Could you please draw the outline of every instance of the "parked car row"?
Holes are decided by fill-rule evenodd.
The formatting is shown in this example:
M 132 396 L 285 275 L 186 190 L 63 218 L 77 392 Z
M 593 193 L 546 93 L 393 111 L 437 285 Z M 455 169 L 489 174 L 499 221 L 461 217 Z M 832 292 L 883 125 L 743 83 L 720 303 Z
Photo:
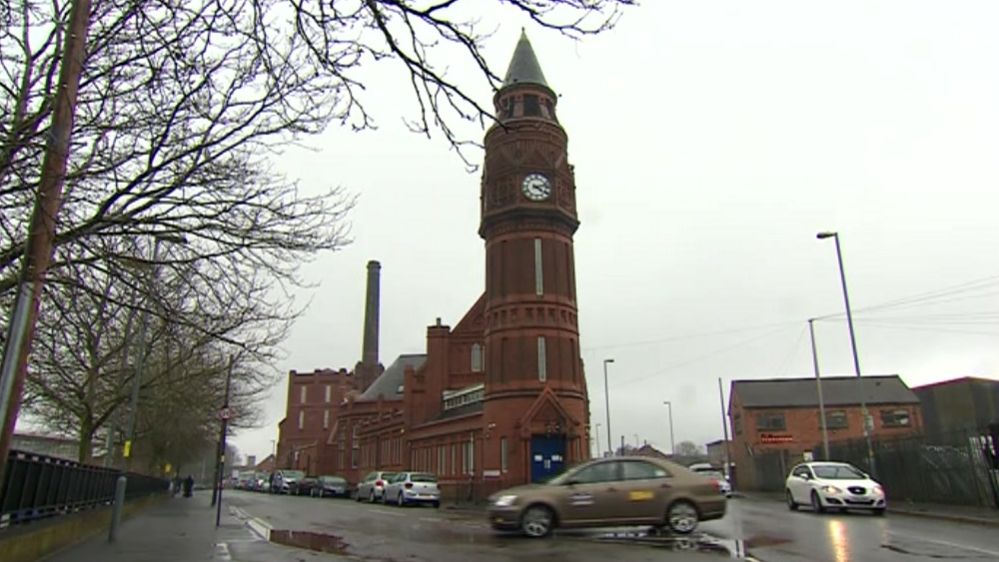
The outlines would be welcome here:
M 332 475 L 306 476 L 303 471 L 281 469 L 272 474 L 265 472 L 250 472 L 241 473 L 234 480 L 232 484 L 234 488 L 242 490 L 294 495 L 307 495 L 315 497 L 350 497 L 350 486 L 344 478 Z
M 366 500 L 372 503 L 379 501 L 386 504 L 394 504 L 400 507 L 417 504 L 428 504 L 438 508 L 440 504 L 440 493 L 437 477 L 431 473 L 406 471 L 398 472 L 375 471 L 366 475 L 358 485 L 354 496 L 356 501 Z

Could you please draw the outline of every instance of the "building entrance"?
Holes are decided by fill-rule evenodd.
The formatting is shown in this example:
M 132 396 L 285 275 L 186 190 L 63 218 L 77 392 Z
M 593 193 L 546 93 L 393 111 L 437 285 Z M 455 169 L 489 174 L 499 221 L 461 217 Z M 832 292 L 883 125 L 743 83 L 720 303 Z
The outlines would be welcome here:
M 533 436 L 531 442 L 531 482 L 537 483 L 544 482 L 561 472 L 564 466 L 565 448 L 565 438 L 562 434 L 554 436 Z

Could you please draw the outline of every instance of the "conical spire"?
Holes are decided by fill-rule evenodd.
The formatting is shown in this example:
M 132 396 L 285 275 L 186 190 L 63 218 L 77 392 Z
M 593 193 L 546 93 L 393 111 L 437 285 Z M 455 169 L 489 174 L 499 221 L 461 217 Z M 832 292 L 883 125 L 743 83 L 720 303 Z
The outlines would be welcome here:
M 516 47 L 503 82 L 503 87 L 524 83 L 537 84 L 548 87 L 543 73 L 530 42 L 526 34 L 526 30 L 522 29 L 522 33 Z

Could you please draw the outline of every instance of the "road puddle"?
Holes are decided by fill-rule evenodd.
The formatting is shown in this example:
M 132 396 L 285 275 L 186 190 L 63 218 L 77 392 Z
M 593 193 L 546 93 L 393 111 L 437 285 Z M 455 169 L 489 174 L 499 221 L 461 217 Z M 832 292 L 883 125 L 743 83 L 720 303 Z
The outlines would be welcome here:
M 712 553 L 736 559 L 744 559 L 747 555 L 747 549 L 761 547 L 773 546 L 790 542 L 789 539 L 771 535 L 756 535 L 743 540 L 723 539 L 704 533 L 697 533 L 689 535 L 676 535 L 669 532 L 655 529 L 647 530 L 636 530 L 630 529 L 626 531 L 614 531 L 606 532 L 593 536 L 598 541 L 640 545 L 677 551 Z
M 270 541 L 278 544 L 312 550 L 320 552 L 338 554 L 347 554 L 348 544 L 340 537 L 335 535 L 305 531 L 280 530 L 274 529 L 270 531 Z

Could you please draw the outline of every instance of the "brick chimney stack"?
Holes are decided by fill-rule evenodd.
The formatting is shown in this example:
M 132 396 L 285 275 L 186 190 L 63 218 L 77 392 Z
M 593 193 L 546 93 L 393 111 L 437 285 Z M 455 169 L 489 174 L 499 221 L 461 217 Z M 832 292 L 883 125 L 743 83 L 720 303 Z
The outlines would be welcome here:
M 367 263 L 367 288 L 364 323 L 362 357 L 362 362 L 367 368 L 376 369 L 379 363 L 379 318 L 380 296 L 380 271 L 381 267 L 378 261 L 372 260 Z

